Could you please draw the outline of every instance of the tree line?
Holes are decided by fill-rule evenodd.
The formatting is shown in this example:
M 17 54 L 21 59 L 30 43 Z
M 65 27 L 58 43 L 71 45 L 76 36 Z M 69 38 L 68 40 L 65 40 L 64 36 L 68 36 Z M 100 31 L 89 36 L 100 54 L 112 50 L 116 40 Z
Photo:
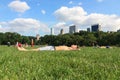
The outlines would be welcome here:
M 68 33 L 60 35 L 46 35 L 39 38 L 41 39 L 37 40 L 36 37 L 32 36 L 27 36 L 21 35 L 15 32 L 12 32 L 0 33 L 0 45 L 6 45 L 8 41 L 9 42 L 13 45 L 17 43 L 15 42 L 22 42 L 20 43 L 24 44 L 26 43 L 30 45 L 31 43 L 31 39 L 35 40 L 34 41 L 34 44 L 37 45 L 55 45 L 53 46 L 62 45 L 66 45 L 70 46 L 72 44 L 76 44 L 80 46 L 91 46 L 95 45 L 104 46 L 102 45 L 107 46 L 107 45 L 112 46 L 120 46 L 120 32 L 101 32 L 103 31 L 93 32 L 81 31 L 78 33 L 70 34 Z

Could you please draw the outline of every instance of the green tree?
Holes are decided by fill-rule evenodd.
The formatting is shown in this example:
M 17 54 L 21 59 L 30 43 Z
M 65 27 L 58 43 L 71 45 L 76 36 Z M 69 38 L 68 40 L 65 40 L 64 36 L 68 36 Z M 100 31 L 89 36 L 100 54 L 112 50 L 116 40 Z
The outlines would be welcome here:
M 30 44 L 30 40 L 29 37 L 25 36 L 22 36 L 21 44 L 22 43 L 23 44 L 27 44 L 25 43 Z
M 84 40 L 83 43 L 87 46 L 92 46 L 93 42 L 96 42 L 97 39 L 96 38 L 93 34 L 88 34 L 84 36 Z

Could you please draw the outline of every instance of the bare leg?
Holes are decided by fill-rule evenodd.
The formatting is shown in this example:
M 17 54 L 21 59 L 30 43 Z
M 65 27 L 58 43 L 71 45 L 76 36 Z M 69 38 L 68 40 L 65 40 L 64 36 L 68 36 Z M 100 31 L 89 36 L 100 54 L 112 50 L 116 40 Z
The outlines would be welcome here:
M 18 47 L 16 48 L 20 51 L 39 51 L 39 48 L 35 49 L 29 49 L 29 50 L 22 47 Z

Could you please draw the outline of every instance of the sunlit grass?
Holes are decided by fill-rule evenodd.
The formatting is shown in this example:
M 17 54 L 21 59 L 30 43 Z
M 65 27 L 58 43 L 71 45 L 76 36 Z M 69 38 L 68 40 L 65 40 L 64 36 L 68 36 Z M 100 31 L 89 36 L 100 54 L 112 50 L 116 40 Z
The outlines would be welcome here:
M 81 48 L 81 50 L 79 51 L 47 51 L 29 52 L 25 52 L 19 51 L 14 47 L 0 46 L 0 80 L 120 80 L 120 50 L 119 48 L 107 49 L 102 49 L 90 47 Z

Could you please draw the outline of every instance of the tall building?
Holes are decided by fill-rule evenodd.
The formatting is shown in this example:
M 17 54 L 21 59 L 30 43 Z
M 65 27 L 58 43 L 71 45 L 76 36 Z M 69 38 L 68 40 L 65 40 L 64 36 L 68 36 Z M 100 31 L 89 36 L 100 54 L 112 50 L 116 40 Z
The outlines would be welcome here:
M 93 25 L 91 27 L 91 31 L 93 32 L 100 31 L 101 30 L 101 26 L 98 24 Z
M 38 40 L 40 39 L 40 35 L 38 33 L 36 36 L 37 41 Z
M 64 34 L 63 29 L 61 29 L 60 32 L 60 34 Z
M 76 31 L 76 27 L 77 26 L 73 25 L 69 27 L 69 33 L 75 33 Z
M 119 32 L 120 32 L 120 28 L 119 30 L 116 31 Z
M 90 28 L 87 28 L 87 32 L 90 32 Z
M 51 35 L 54 35 L 54 30 L 55 29 L 51 28 Z

